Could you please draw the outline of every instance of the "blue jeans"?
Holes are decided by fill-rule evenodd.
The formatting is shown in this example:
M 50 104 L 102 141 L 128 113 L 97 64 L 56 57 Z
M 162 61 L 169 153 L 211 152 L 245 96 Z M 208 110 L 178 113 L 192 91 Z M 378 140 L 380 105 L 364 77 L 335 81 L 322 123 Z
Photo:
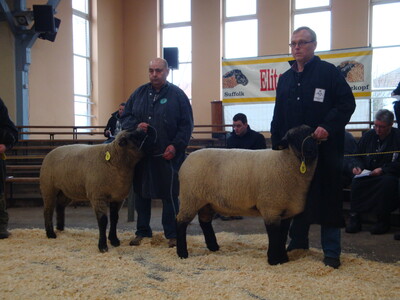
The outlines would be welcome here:
M 295 249 L 309 249 L 309 240 L 308 236 L 310 225 L 305 219 L 304 215 L 302 214 L 294 217 L 289 231 L 289 236 L 291 239 L 287 248 L 288 251 Z M 321 225 L 321 244 L 323 252 L 325 257 L 339 258 L 341 253 L 341 233 L 340 228 L 332 227 Z
M 137 229 L 135 234 L 144 237 L 152 237 L 152 230 L 150 226 L 151 212 L 151 199 L 141 197 L 139 194 L 135 193 L 135 208 L 138 216 L 137 221 Z M 166 199 L 162 199 L 163 206 L 162 213 L 162 223 L 164 231 L 164 234 L 167 239 L 176 238 L 176 215 L 179 210 L 179 204 L 178 197 L 172 200 Z

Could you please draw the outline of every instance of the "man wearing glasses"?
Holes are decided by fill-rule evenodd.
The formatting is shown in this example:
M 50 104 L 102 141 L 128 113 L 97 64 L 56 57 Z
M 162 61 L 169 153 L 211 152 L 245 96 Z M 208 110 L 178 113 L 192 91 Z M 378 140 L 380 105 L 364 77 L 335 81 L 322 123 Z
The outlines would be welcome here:
M 350 220 L 346 227 L 346 233 L 356 233 L 362 230 L 361 218 L 360 213 L 375 212 L 377 221 L 370 231 L 373 234 L 383 234 L 389 231 L 390 227 L 390 213 L 398 208 L 399 194 L 398 188 L 400 173 L 400 160 L 398 151 L 400 150 L 400 130 L 392 127 L 394 120 L 394 116 L 392 112 L 386 109 L 381 109 L 376 113 L 374 123 L 374 128 L 366 132 L 359 141 L 357 153 L 369 155 L 356 156 L 356 164 L 353 169 L 353 174 L 356 175 L 352 182 Z
M 317 38 L 315 32 L 307 27 L 300 27 L 293 32 L 289 46 L 294 60 L 289 62 L 292 67 L 282 75 L 278 82 L 276 100 L 273 119 L 271 125 L 271 134 L 272 148 L 278 150 L 277 145 L 289 129 L 304 124 L 314 128 L 313 138 L 320 141 L 318 162 L 314 177 L 309 190 L 304 212 L 294 218 L 289 233 L 291 240 L 286 250 L 290 251 L 296 249 L 309 249 L 308 232 L 311 224 L 321 224 L 321 243 L 324 254 L 324 264 L 337 269 L 340 265 L 341 243 L 340 228 L 345 225 L 342 213 L 341 181 L 343 161 L 345 127 L 355 109 L 355 100 L 350 87 L 336 67 L 314 55 L 317 44 Z

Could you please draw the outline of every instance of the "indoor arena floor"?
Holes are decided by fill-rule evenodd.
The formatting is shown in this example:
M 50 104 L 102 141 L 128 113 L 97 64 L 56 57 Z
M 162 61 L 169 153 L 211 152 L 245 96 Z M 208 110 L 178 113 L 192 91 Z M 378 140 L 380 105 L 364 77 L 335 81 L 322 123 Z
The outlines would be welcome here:
M 392 227 L 389 233 L 381 235 L 371 235 L 368 230 L 372 227 L 372 223 L 363 224 L 363 231 L 356 234 L 347 234 L 342 228 L 342 251 L 346 253 L 354 253 L 364 258 L 381 262 L 395 263 L 400 261 L 400 241 L 393 240 L 393 233 L 400 231 L 400 227 Z M 43 207 L 12 207 L 8 209 L 9 215 L 9 229 L 22 228 L 44 228 L 43 211 Z M 240 234 L 254 234 L 266 232 L 262 219 L 258 217 L 245 217 L 241 220 L 224 221 L 216 218 L 213 222 L 215 232 L 232 232 Z M 66 219 L 65 223 L 66 229 L 71 228 L 97 228 L 97 222 L 92 208 L 87 206 L 71 207 L 66 208 Z M 154 232 L 162 232 L 161 217 L 161 211 L 162 209 L 160 201 L 153 201 L 151 225 Z M 136 222 L 128 222 L 128 211 L 127 207 L 123 207 L 120 212 L 120 217 L 118 226 L 118 230 L 131 231 L 133 237 L 136 227 Z M 312 225 L 310 231 L 310 246 L 314 248 L 320 249 L 320 225 Z M 188 234 L 196 235 L 202 233 L 196 217 L 188 228 Z

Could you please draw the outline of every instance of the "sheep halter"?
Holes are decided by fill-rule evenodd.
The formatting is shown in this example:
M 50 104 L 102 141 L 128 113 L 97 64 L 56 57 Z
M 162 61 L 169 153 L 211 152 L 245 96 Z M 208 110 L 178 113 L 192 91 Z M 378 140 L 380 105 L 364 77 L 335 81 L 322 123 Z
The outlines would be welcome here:
M 301 174 L 305 174 L 307 170 L 306 163 L 305 165 L 305 160 L 303 148 L 304 148 L 304 143 L 308 138 L 312 138 L 312 136 L 311 135 L 307 136 L 307 137 L 303 139 L 301 149 L 301 159 L 300 172 Z

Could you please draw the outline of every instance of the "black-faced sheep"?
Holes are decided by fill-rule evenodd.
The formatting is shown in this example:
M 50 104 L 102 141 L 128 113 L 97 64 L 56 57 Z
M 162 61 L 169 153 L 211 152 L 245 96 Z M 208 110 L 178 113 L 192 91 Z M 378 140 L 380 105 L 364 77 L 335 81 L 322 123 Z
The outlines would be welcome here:
M 177 253 L 180 258 L 188 258 L 186 235 L 187 226 L 198 213 L 199 222 L 205 237 L 206 244 L 209 250 L 214 251 L 220 250 L 211 222 L 215 213 L 232 216 L 263 216 L 269 240 L 268 261 L 271 265 L 287 262 L 288 258 L 285 247 L 289 225 L 291 217 L 303 211 L 305 205 L 306 195 L 316 167 L 318 152 L 317 141 L 311 137 L 313 131 L 309 126 L 303 125 L 288 131 L 280 146 L 281 150 L 208 149 L 199 150 L 189 155 L 183 164 L 179 172 L 180 184 L 180 210 L 177 216 Z
M 40 188 L 44 203 L 45 230 L 48 238 L 57 238 L 53 228 L 53 212 L 56 207 L 57 219 L 57 230 L 63 230 L 65 222 L 65 208 L 71 201 L 90 201 L 96 215 L 99 229 L 99 238 L 98 247 L 101 253 L 108 250 L 106 234 L 107 222 L 107 204 L 110 204 L 110 228 L 108 238 L 113 246 L 121 245 L 116 232 L 119 210 L 124 200 L 128 195 L 132 184 L 134 167 L 142 156 L 141 148 L 146 138 L 146 134 L 142 131 L 122 131 L 112 143 L 96 145 L 70 145 L 58 147 L 47 154 L 43 162 L 40 173 Z
M 224 89 L 228 88 L 232 88 L 238 85 L 239 84 L 243 84 L 241 85 L 246 86 L 248 84 L 248 80 L 246 76 L 242 73 L 242 71 L 238 69 L 235 69 L 228 72 L 223 75 L 223 87 Z

